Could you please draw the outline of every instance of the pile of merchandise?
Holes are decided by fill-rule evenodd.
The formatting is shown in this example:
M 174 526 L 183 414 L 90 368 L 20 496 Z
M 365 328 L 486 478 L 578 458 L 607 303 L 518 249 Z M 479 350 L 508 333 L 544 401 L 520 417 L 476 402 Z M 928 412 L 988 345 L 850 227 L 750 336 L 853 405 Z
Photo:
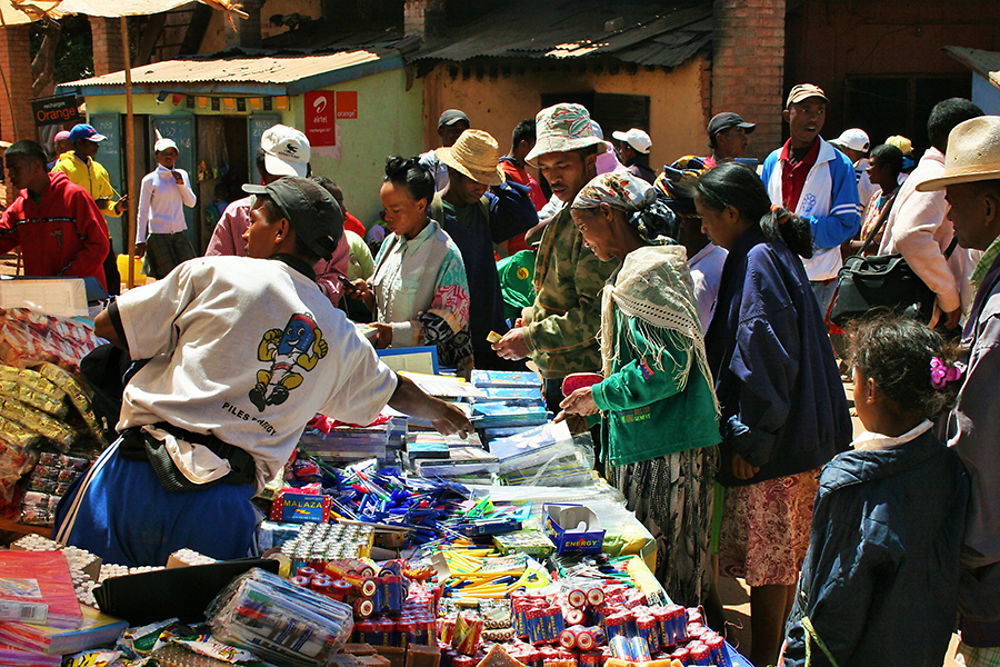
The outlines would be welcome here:
M 78 375 L 78 363 L 99 343 L 87 321 L 40 315 L 25 309 L 0 310 L 0 515 L 18 517 L 21 523 L 51 527 L 55 507 L 67 489 L 106 445 L 101 426 L 92 411 L 89 396 Z

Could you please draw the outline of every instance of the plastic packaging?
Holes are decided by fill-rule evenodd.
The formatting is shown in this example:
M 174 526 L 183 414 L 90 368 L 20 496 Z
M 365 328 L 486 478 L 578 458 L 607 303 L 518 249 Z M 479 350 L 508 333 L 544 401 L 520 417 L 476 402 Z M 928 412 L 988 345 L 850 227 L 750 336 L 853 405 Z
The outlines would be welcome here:
M 252 651 L 267 660 L 289 665 L 331 665 L 341 645 L 350 639 L 354 627 L 351 607 L 293 584 L 275 575 L 256 568 L 237 578 L 213 600 L 206 612 L 213 636 L 220 641 Z

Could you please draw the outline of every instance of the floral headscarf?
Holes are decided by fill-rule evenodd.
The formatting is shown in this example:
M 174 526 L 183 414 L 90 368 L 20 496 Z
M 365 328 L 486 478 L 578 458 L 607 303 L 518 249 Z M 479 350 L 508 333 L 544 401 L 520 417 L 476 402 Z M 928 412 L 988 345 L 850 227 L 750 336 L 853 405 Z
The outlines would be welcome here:
M 626 213 L 628 222 L 644 239 L 653 240 L 664 235 L 673 240 L 677 237 L 678 225 L 673 212 L 657 198 L 656 191 L 652 185 L 626 171 L 616 171 L 599 175 L 590 181 L 576 196 L 571 206 L 574 209 L 594 209 L 605 203 Z

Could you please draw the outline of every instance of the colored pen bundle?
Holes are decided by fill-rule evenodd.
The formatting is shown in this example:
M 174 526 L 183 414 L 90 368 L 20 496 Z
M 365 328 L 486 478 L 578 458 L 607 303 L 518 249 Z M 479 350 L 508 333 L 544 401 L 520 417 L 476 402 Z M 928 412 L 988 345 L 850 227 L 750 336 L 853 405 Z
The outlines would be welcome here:
M 320 594 L 295 585 L 277 576 L 256 568 L 235 579 L 210 605 L 206 613 L 214 637 L 223 642 L 252 651 L 267 660 L 289 665 L 327 665 L 341 645 L 350 638 L 354 625 L 351 607 Z

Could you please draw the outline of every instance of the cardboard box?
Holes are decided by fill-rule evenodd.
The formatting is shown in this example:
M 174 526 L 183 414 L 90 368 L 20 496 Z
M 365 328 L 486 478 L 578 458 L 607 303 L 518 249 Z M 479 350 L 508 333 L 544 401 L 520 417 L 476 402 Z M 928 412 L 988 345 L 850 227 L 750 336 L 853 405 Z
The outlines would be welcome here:
M 546 533 L 555 545 L 557 553 L 601 553 L 605 534 L 596 515 L 587 507 L 580 505 L 547 504 L 543 507 L 545 514 L 545 527 Z

